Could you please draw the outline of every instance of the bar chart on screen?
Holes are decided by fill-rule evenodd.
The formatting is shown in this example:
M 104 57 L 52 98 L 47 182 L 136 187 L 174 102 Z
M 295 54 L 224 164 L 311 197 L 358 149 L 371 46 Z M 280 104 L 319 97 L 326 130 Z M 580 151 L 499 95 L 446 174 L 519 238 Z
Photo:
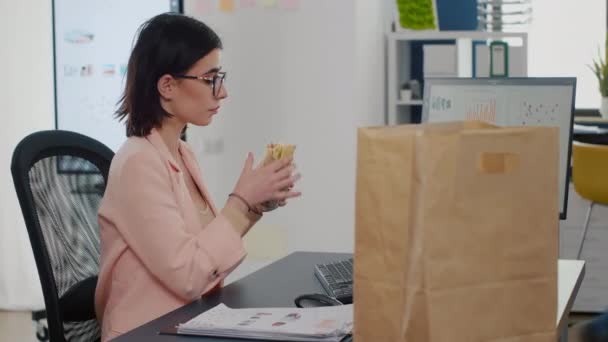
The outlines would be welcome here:
M 474 102 L 470 103 L 465 111 L 465 116 L 466 120 L 478 120 L 492 123 L 496 123 L 496 99 L 484 100 L 486 101 Z

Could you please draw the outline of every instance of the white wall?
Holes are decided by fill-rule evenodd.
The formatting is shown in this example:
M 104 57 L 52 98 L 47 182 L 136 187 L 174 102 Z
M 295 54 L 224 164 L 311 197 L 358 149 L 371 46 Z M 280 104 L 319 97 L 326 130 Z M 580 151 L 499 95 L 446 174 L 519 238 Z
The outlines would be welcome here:
M 356 91 L 358 122 L 358 126 L 367 126 L 383 124 L 384 119 L 386 111 L 387 96 L 385 91 L 386 87 L 386 34 L 389 29 L 393 14 L 394 5 L 393 0 L 381 0 L 377 3 L 373 1 L 357 0 L 355 10 L 355 35 Z
M 268 214 L 247 236 L 250 259 L 277 258 L 289 252 L 299 250 L 351 252 L 354 246 L 354 218 L 356 127 L 382 124 L 384 119 L 384 54 L 384 35 L 387 1 L 351 0 L 304 0 L 297 12 L 263 9 L 236 10 L 232 13 L 200 12 L 194 1 L 185 1 L 186 13 L 201 19 L 217 31 L 224 41 L 223 63 L 228 73 L 228 99 L 210 127 L 189 129 L 189 138 L 197 153 L 212 194 L 218 204 L 223 204 L 238 176 L 247 151 L 252 151 L 261 159 L 266 142 L 296 143 L 296 162 L 303 177 L 297 188 L 303 192 L 302 197 L 293 201 L 286 207 Z
M 569 1 L 561 1 L 558 6 L 555 0 L 535 0 L 531 3 L 533 7 L 533 20 L 528 29 L 528 73 L 529 77 L 572 76 L 577 77 L 576 94 L 576 108 L 599 108 L 601 101 L 601 95 L 598 89 L 598 81 L 589 67 L 600 55 L 605 57 L 606 21 L 607 1 L 587 1 L 583 2 Z
M 0 124 L 0 182 L 2 191 L 0 191 L 0 309 L 38 309 L 43 307 L 42 295 L 31 249 L 14 189 L 10 172 L 10 163 L 13 149 L 22 138 L 32 131 L 54 128 L 53 102 L 51 1 L 22 0 L 16 1 L 0 0 L 0 65 L 2 65 L 2 77 L 0 83 L 0 99 L 2 115 L 2 124 Z

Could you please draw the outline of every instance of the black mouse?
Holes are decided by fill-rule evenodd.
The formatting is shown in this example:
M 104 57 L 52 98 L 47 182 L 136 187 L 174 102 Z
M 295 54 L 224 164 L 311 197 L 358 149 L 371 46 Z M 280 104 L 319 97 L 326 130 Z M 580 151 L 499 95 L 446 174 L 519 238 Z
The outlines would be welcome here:
M 306 294 L 298 296 L 294 301 L 296 306 L 301 308 L 305 307 L 320 306 L 333 306 L 342 305 L 344 304 L 337 299 L 324 294 Z M 303 303 L 307 302 L 307 301 L 316 303 L 313 305 L 304 305 Z

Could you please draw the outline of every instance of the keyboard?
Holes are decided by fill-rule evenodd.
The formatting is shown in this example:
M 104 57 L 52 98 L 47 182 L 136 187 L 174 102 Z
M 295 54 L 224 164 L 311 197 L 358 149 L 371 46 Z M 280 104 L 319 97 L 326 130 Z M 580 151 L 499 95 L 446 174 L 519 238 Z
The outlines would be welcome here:
M 330 263 L 318 264 L 314 265 L 314 273 L 328 295 L 337 299 L 344 304 L 351 304 L 353 301 L 353 258 L 342 260 L 338 260 Z

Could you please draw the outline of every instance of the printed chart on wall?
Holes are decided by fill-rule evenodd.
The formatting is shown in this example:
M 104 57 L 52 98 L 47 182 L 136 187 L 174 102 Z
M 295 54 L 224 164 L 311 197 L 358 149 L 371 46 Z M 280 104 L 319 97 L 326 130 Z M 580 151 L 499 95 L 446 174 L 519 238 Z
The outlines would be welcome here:
M 179 12 L 180 0 L 132 0 L 128 1 L 112 0 L 53 0 L 54 26 L 56 123 L 58 129 L 74 131 L 91 137 L 100 141 L 116 152 L 126 138 L 124 125 L 116 120 L 113 115 L 117 108 L 117 103 L 123 90 L 128 60 L 134 38 L 139 26 L 151 17 L 164 12 Z
M 559 168 L 560 184 L 564 184 L 567 175 L 572 113 L 574 85 L 556 84 L 518 85 L 496 84 L 489 83 L 484 85 L 462 84 L 436 84 L 431 83 L 424 92 L 428 92 L 428 105 L 424 113 L 425 121 L 434 122 L 468 120 L 481 120 L 501 126 L 552 126 L 560 128 L 560 164 Z M 565 188 L 560 186 L 559 204 L 561 209 L 564 202 Z

